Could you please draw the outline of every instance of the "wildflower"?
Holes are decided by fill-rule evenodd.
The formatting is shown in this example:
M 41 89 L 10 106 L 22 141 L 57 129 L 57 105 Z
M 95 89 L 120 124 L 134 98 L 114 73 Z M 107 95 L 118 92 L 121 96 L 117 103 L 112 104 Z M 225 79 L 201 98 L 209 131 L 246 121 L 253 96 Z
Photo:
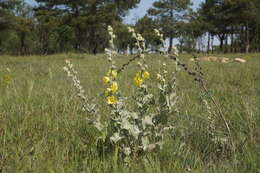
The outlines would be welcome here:
M 144 41 L 144 39 L 141 34 L 138 33 L 137 36 L 137 40 L 140 41 Z
M 117 77 L 117 71 L 116 70 L 112 70 L 111 73 L 112 77 L 115 78 Z
M 113 45 L 113 41 L 111 40 L 109 40 L 109 44 L 112 45 Z
M 144 71 L 146 72 L 143 72 L 143 79 L 145 79 L 145 80 L 150 78 L 150 75 L 148 71 Z
M 179 52 L 176 46 L 173 46 L 174 53 L 177 57 L 179 54 Z
M 64 68 L 63 66 L 63 70 L 67 72 L 68 71 L 70 70 L 65 66 Z
M 109 25 L 108 25 L 107 29 L 109 32 L 113 32 L 113 28 Z
M 162 76 L 159 74 L 157 74 L 157 80 L 160 80 L 158 81 L 162 80 Z
M 154 29 L 155 34 L 158 36 L 160 36 L 160 33 L 158 29 Z
M 114 93 L 118 90 L 118 86 L 117 82 L 113 82 L 110 89 L 111 89 L 111 92 Z
M 4 83 L 5 82 L 7 84 L 9 84 L 11 82 L 12 78 L 10 75 L 6 74 L 3 76 Z
M 107 99 L 107 103 L 110 105 L 116 104 L 117 100 L 116 100 L 115 96 L 108 96 Z
M 131 153 L 131 148 L 130 147 L 126 147 L 122 149 L 124 150 L 122 151 L 127 155 L 125 156 L 129 156 Z
M 128 28 L 128 32 L 133 33 L 131 32 L 135 32 L 133 28 L 129 27 Z
M 137 87 L 141 87 L 142 83 L 143 83 L 143 79 L 139 76 L 135 76 L 134 80 L 135 84 Z
M 65 60 L 66 64 L 70 64 L 70 60 L 67 59 Z
M 139 72 L 141 71 L 137 72 L 135 76 L 141 78 L 141 72 Z
M 108 76 L 112 76 L 114 78 L 118 77 L 117 76 L 117 71 L 115 70 L 110 70 L 107 74 Z
M 106 76 L 104 76 L 103 79 L 104 84 L 107 84 L 110 80 L 110 78 Z
M 114 35 L 112 30 L 111 32 L 110 30 L 109 34 L 113 39 L 113 35 Z
M 106 59 L 110 62 L 112 62 L 112 59 L 113 58 L 109 57 Z

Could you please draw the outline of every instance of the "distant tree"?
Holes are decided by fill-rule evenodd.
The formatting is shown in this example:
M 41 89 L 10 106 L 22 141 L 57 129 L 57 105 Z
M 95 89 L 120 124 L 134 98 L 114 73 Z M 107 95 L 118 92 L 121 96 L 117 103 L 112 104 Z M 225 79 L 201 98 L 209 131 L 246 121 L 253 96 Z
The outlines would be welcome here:
M 29 50 L 30 45 L 26 43 L 27 37 L 27 36 L 32 35 L 31 30 L 32 32 L 33 22 L 33 15 L 32 10 L 29 5 L 28 5 L 22 0 L 13 0 L 11 1 L 3 0 L 1 1 L 0 2 L 0 15 L 1 13 L 0 22 L 0 31 L 5 33 L 2 38 L 1 36 L 0 39 L 0 46 L 3 48 L 7 49 L 11 48 L 13 54 L 26 54 Z M 9 43 L 9 41 L 11 38 L 14 39 Z M 6 42 L 4 45 L 1 43 Z M 8 44 L 13 44 L 11 45 L 13 46 L 9 45 Z M 17 39 L 14 38 L 19 38 Z
M 121 52 L 127 53 L 129 52 L 126 52 L 129 47 L 129 51 L 132 51 L 134 46 L 134 42 L 133 37 L 132 39 L 130 32 L 129 34 L 128 27 L 131 25 L 124 24 L 120 22 L 115 22 L 113 23 L 114 31 L 116 36 L 115 43 L 115 47 L 116 47 L 118 52 Z
M 221 52 L 236 51 L 245 52 L 249 52 L 251 49 L 255 51 L 258 48 L 255 45 L 259 44 L 259 28 L 260 0 L 238 0 L 234 1 L 228 0 L 206 0 L 201 6 L 199 12 L 204 21 L 205 25 L 210 36 L 217 36 L 220 42 L 219 48 Z
M 48 8 L 42 7 L 38 7 L 35 11 L 35 18 L 37 22 L 36 28 L 37 28 L 38 41 L 39 45 L 39 52 L 37 52 L 43 54 L 47 54 L 51 53 L 52 48 L 51 47 L 51 40 L 53 34 L 54 36 L 54 31 L 56 30 L 58 26 L 62 26 L 61 24 L 61 20 L 59 16 L 59 13 L 53 10 L 48 10 Z
M 31 33 L 33 29 L 34 25 L 33 17 L 33 13 L 32 8 L 23 1 L 20 1 L 20 3 L 17 3 L 15 7 L 14 12 L 15 18 L 14 16 L 15 22 L 14 28 L 16 32 L 16 33 L 19 38 L 20 46 L 20 54 L 24 55 L 25 54 L 28 52 L 28 45 L 26 45 L 26 39 L 29 34 L 31 35 L 33 33 Z
M 135 26 L 137 31 L 145 38 L 146 43 L 147 47 L 150 47 L 152 51 L 160 44 L 160 39 L 156 35 L 154 29 L 158 29 L 158 23 L 151 18 L 146 15 L 144 17 L 138 20 Z
M 141 0 L 131 0 L 127 1 L 121 0 L 112 1 L 102 0 L 98 1 L 94 0 L 75 0 L 71 1 L 51 0 L 36 0 L 39 4 L 36 10 L 44 15 L 50 12 L 57 12 L 52 14 L 55 16 L 60 16 L 62 25 L 66 25 L 73 28 L 74 46 L 75 51 L 85 51 L 90 52 L 94 54 L 103 50 L 105 46 L 106 41 L 99 41 L 107 39 L 106 32 L 106 25 L 111 24 L 115 21 L 121 21 L 123 16 L 125 16 L 128 10 L 135 7 Z
M 189 11 L 191 4 L 190 0 L 158 0 L 153 3 L 153 7 L 152 8 L 148 10 L 148 14 L 155 17 L 158 21 L 162 30 L 164 35 L 169 38 L 169 53 L 172 49 L 173 43 L 173 38 L 175 38 L 178 36 L 178 32 L 177 23 L 181 21 L 185 20 L 186 17 Z
M 14 6 L 20 1 L 14 1 L 16 0 L 11 1 L 7 0 L 1 0 L 0 3 L 0 32 L 2 29 L 2 31 L 10 28 L 10 26 L 14 23 L 13 20 L 14 20 L 13 17 L 14 17 L 13 12 L 12 10 L 16 7 Z

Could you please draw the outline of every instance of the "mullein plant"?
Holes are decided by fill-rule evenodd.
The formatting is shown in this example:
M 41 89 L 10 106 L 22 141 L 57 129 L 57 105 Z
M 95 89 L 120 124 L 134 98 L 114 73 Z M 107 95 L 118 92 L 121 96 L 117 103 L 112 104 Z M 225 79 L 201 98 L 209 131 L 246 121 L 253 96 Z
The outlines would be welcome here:
M 235 157 L 236 157 L 236 147 L 234 143 L 228 121 L 227 121 L 225 116 L 222 110 L 222 108 L 217 102 L 215 98 L 207 87 L 206 85 L 206 81 L 204 79 L 204 73 L 202 72 L 202 68 L 200 64 L 196 55 L 193 55 L 195 64 L 195 68 L 196 69 L 192 70 L 188 68 L 187 64 L 181 62 L 175 52 L 174 54 L 169 55 L 169 58 L 175 62 L 177 66 L 178 66 L 184 70 L 190 76 L 191 76 L 198 85 L 200 89 L 200 94 L 204 108 L 206 111 L 208 116 L 207 117 L 207 131 L 205 131 L 207 136 L 210 137 L 211 141 L 213 141 L 214 145 L 217 144 L 222 146 L 219 147 L 224 149 L 224 145 L 226 150 L 227 150 L 231 149 Z M 216 122 L 219 118 L 222 122 L 222 124 Z M 225 129 L 222 128 L 224 127 Z
M 73 64 L 69 61 L 71 60 L 66 60 L 66 66 L 63 67 L 63 70 L 67 73 L 67 77 L 70 78 L 76 91 L 78 97 L 82 102 L 82 111 L 87 113 L 89 115 L 87 118 L 88 121 L 92 123 L 93 123 L 96 128 L 101 130 L 103 128 L 101 122 L 100 124 L 100 119 L 101 117 L 99 113 L 99 111 L 96 105 L 96 104 L 91 103 L 89 99 L 85 94 L 85 91 L 78 77 L 78 73 L 74 68 Z
M 177 91 L 176 93 L 177 80 L 176 76 L 178 71 L 180 70 L 177 64 L 178 63 L 175 63 L 175 67 L 171 75 L 167 70 L 167 61 L 165 60 L 169 59 L 169 54 L 168 54 L 166 49 L 165 48 L 165 43 L 163 37 L 163 36 L 156 28 L 154 31 L 159 38 L 161 42 L 163 50 L 161 52 L 164 56 L 164 60 L 162 64 L 162 68 L 160 73 L 157 73 L 158 86 L 159 92 L 159 101 L 160 99 L 159 109 L 161 114 L 164 114 L 164 112 L 167 112 L 167 114 L 171 114 L 175 112 L 177 112 L 176 104 L 177 100 Z M 178 55 L 178 51 L 176 47 L 173 47 L 174 53 L 177 57 Z
M 126 160 L 132 157 L 136 157 L 143 154 L 162 148 L 165 134 L 166 135 L 167 131 L 173 129 L 168 120 L 174 113 L 177 99 L 176 90 L 176 83 L 175 70 L 172 78 L 168 81 L 169 76 L 170 76 L 166 69 L 166 61 L 163 65 L 163 73 L 161 74 L 157 73 L 159 97 L 157 98 L 151 93 L 150 88 L 149 81 L 151 77 L 145 56 L 145 39 L 132 28 L 128 28 L 130 33 L 135 41 L 135 47 L 137 51 L 137 59 L 140 61 L 137 62 L 138 70 L 133 77 L 133 85 L 134 83 L 136 92 L 134 98 L 135 106 L 129 111 L 130 107 L 125 102 L 126 98 L 120 93 L 120 86 L 117 80 L 118 76 L 124 69 L 127 65 L 122 68 L 117 68 L 116 64 L 113 58 L 116 53 L 113 42 L 115 38 L 112 27 L 108 25 L 109 41 L 109 48 L 105 49 L 106 55 L 110 65 L 108 71 L 102 78 L 105 87 L 104 92 L 104 99 L 110 111 L 109 116 L 101 120 L 101 116 L 96 109 L 96 104 L 89 104 L 89 99 L 84 95 L 85 91 L 81 85 L 76 72 L 71 63 L 67 60 L 67 65 L 64 69 L 72 80 L 75 87 L 78 93 L 79 98 L 83 101 L 83 110 L 92 115 L 94 115 L 89 119 L 100 132 L 101 136 L 97 137 L 101 143 L 104 149 L 108 148 L 112 149 Z M 158 31 L 155 32 L 164 44 L 163 37 Z M 166 52 L 164 57 L 167 57 Z

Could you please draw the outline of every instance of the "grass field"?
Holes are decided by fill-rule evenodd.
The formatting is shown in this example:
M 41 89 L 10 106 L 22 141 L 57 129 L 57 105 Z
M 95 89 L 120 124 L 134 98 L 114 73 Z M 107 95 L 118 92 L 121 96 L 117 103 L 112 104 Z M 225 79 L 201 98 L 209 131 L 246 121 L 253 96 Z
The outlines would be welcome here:
M 90 172 L 136 172 L 182 172 L 200 173 L 205 172 L 233 173 L 242 172 L 249 173 L 260 173 L 260 54 L 215 55 L 232 58 L 239 57 L 245 58 L 248 62 L 243 64 L 234 62 L 226 64 L 211 62 L 203 62 L 202 65 L 208 87 L 220 106 L 231 128 L 232 139 L 236 147 L 236 152 L 232 153 L 229 148 L 224 145 L 217 146 L 204 136 L 206 112 L 203 108 L 200 97 L 200 91 L 193 79 L 182 70 L 178 75 L 178 94 L 179 98 L 178 105 L 179 114 L 175 115 L 174 120 L 175 131 L 168 138 L 163 150 L 135 159 L 128 167 L 121 161 L 116 160 L 114 154 L 109 154 L 103 157 L 99 155 L 95 145 L 95 129 L 87 123 L 85 114 L 81 112 L 81 105 L 75 93 L 71 83 L 62 69 L 65 64 L 64 59 L 70 59 L 79 72 L 79 76 L 84 87 L 90 97 L 99 102 L 103 113 L 107 112 L 106 104 L 102 97 L 104 88 L 101 79 L 108 69 L 108 64 L 104 55 L 93 56 L 89 55 L 66 54 L 62 55 L 17 57 L 0 56 L 0 75 L 1 79 L 0 88 L 0 172 L 7 173 L 47 172 L 54 173 L 69 172 L 73 173 Z M 137 70 L 136 63 L 132 63 L 119 77 L 119 88 L 130 99 L 134 92 L 133 77 Z M 150 84 L 154 83 L 159 67 L 160 56 L 153 55 L 147 59 L 150 67 L 151 77 Z M 194 65 L 188 61 L 190 55 L 181 55 L 180 59 L 191 67 Z M 130 58 L 122 56 L 115 59 L 119 65 L 125 63 Z M 173 67 L 173 63 L 169 59 L 168 66 L 169 70 Z M 10 73 L 5 69 L 10 68 Z M 219 121 L 220 127 L 223 122 Z

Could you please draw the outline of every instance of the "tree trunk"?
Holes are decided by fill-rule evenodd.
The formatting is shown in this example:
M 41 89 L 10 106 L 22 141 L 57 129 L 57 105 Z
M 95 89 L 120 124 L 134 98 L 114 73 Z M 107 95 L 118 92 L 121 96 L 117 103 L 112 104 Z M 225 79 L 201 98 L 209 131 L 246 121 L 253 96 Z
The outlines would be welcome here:
M 172 35 L 169 39 L 169 44 L 168 53 L 171 53 L 173 44 L 173 38 Z
M 44 27 L 45 26 L 41 26 L 40 31 L 40 49 L 39 53 L 43 55 L 44 55 L 48 54 L 49 44 L 49 29 Z
M 213 55 L 214 52 L 214 35 L 212 33 L 211 38 L 211 49 Z
M 233 53 L 234 51 L 234 30 L 232 26 L 231 33 L 231 39 L 230 52 Z
M 211 35 L 208 31 L 208 38 L 207 49 L 207 53 L 211 52 L 210 51 L 210 35 Z
M 249 30 L 249 25 L 247 20 L 246 27 L 246 53 L 249 53 L 250 46 L 249 33 L 250 35 Z
M 221 36 L 220 40 L 220 44 L 219 49 L 220 47 L 220 52 L 223 52 L 223 44 L 224 40 Z
M 225 37 L 225 48 L 224 53 L 228 53 L 228 34 L 226 34 Z
M 132 54 L 133 56 L 133 50 L 134 48 L 132 44 L 131 44 L 129 48 L 131 56 Z
M 259 48 L 260 44 L 259 39 L 260 38 L 259 31 L 260 31 L 259 28 L 260 25 L 258 24 L 256 24 L 256 28 L 255 33 L 256 31 L 255 44 L 255 51 L 256 53 L 259 52 Z
M 202 38 L 200 37 L 199 36 L 197 40 L 198 46 L 198 53 L 201 53 L 202 45 Z
M 183 47 L 184 41 L 182 40 L 180 40 L 180 50 L 179 50 L 181 54 L 183 51 Z
M 21 32 L 23 33 L 20 33 L 20 53 L 21 55 L 25 55 L 25 33 Z
M 76 39 L 75 43 L 74 48 L 76 52 L 80 52 L 81 48 L 81 41 L 82 37 L 81 30 L 79 25 L 77 25 L 76 28 Z
M 170 34 L 169 43 L 168 53 L 171 53 L 173 44 L 173 35 L 172 37 L 173 34 L 171 30 Z M 174 20 L 174 15 L 173 17 L 174 12 L 172 8 L 170 11 L 170 19 L 173 20 Z M 173 1 L 171 1 L 169 2 L 173 3 Z M 172 5 L 174 4 L 170 4 Z

